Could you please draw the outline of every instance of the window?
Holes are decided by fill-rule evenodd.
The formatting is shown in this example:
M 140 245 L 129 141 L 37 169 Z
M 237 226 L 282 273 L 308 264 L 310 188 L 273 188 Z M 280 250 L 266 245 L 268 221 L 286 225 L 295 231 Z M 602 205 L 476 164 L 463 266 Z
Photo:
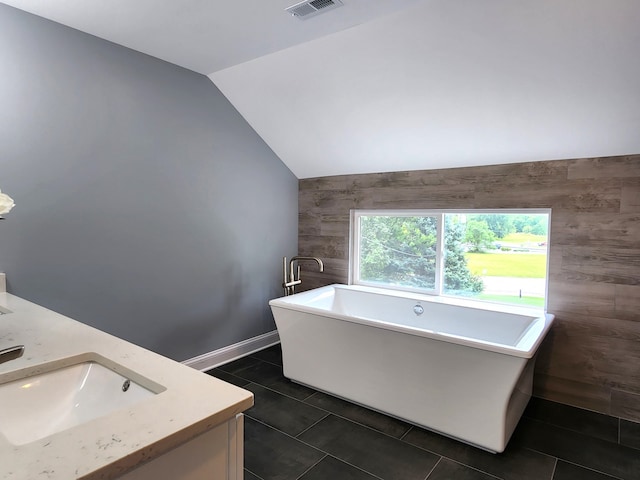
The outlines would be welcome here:
M 540 307 L 545 307 L 550 210 L 522 210 L 460 211 L 389 210 L 352 211 L 352 237 L 350 261 L 350 283 L 440 295 L 462 296 L 480 300 Z

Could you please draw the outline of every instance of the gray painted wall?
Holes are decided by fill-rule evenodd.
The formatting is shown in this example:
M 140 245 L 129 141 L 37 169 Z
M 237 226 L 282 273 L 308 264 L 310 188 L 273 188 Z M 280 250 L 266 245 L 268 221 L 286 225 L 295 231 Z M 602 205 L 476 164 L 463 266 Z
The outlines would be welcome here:
M 15 199 L 16 206 L 0 224 L 0 271 L 6 271 L 9 292 L 175 359 L 182 360 L 276 329 L 266 301 L 281 294 L 281 257 L 297 253 L 297 179 L 257 135 L 207 77 L 0 4 L 0 188 Z

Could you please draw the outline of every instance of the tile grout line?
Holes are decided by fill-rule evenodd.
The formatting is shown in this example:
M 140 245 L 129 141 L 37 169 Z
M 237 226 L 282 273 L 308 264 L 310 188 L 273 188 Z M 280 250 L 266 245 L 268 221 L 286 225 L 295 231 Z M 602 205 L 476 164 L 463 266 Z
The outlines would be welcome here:
M 541 397 L 532 397 L 543 401 L 552 403 L 590 414 L 591 414 L 601 417 L 613 419 L 617 424 L 616 432 L 618 439 L 617 441 L 610 440 L 604 437 L 585 432 L 578 429 L 563 425 L 534 416 L 524 413 L 522 417 L 531 420 L 571 431 L 593 438 L 602 440 L 616 444 L 624 445 L 620 443 L 621 439 L 621 422 L 627 419 L 611 414 L 604 413 L 584 407 L 578 407 L 574 405 L 564 404 L 550 400 L 547 400 Z M 640 425 L 640 421 L 629 420 L 632 422 Z
M 271 385 L 274 385 L 278 380 L 273 382 L 268 385 L 260 384 L 259 385 L 274 392 L 275 392 L 292 399 L 310 406 L 314 405 L 306 404 L 306 400 L 319 392 L 311 388 L 312 387 L 307 387 L 297 383 L 293 382 L 283 375 L 283 379 L 295 385 L 301 386 L 309 389 L 314 391 L 302 399 L 297 398 L 293 396 L 271 388 Z M 315 407 L 318 408 L 320 407 Z
M 594 435 L 562 425 L 561 425 L 530 417 L 527 417 L 527 421 L 535 423 L 533 424 L 545 425 L 565 432 L 569 432 L 598 442 L 603 442 L 614 446 L 618 446 L 627 447 L 624 445 L 619 445 L 619 442 L 614 441 L 598 436 Z
M 268 361 L 261 358 L 255 357 L 251 355 L 248 356 L 251 358 L 266 363 L 283 368 L 283 365 Z
M 481 469 L 472 465 L 467 464 L 455 459 L 445 455 L 441 455 L 435 452 L 427 450 L 429 452 L 435 455 L 440 456 L 440 458 L 436 465 L 440 463 L 441 460 L 445 459 L 462 466 L 466 468 L 470 469 L 497 480 L 505 480 L 504 478 L 493 474 L 487 471 Z M 432 470 L 429 475 L 434 471 Z
M 319 450 L 324 453 L 325 453 L 325 457 L 324 457 L 310 468 L 306 471 L 299 477 L 295 480 L 300 480 L 304 474 L 308 473 L 311 469 L 320 463 L 320 462 L 328 457 L 335 459 L 337 461 L 345 464 L 378 480 L 385 480 L 384 478 L 374 474 L 362 468 L 336 456 L 330 453 Z
M 551 475 L 550 480 L 553 480 L 556 472 L 557 467 L 559 460 L 556 456 L 553 469 Z
M 331 414 L 329 413 L 328 413 L 312 424 L 307 427 L 297 434 L 294 438 L 299 439 L 298 437 L 308 431 L 320 422 L 326 418 Z
M 251 381 L 247 380 L 248 382 L 245 386 L 245 387 L 241 387 L 239 388 L 244 388 L 249 385 L 253 384 L 254 385 L 269 391 L 283 396 L 291 400 L 298 401 L 296 402 L 304 403 L 304 402 L 290 395 L 281 392 L 270 387 L 256 381 Z M 309 405 L 305 403 L 305 405 L 311 406 L 313 405 Z M 324 409 L 319 409 L 322 410 Z
M 337 460 L 355 468 L 372 476 L 377 479 L 384 480 L 380 477 L 362 468 L 352 464 L 321 449 L 300 439 L 280 430 L 265 423 L 247 414 L 248 417 L 252 420 L 268 428 L 299 442 L 304 445 L 309 447 L 321 453 L 325 454 L 325 457 L 329 456 Z M 437 464 L 443 456 L 409 443 L 405 442 L 404 443 L 439 457 Z M 315 425 L 329 416 L 334 414 L 330 413 L 314 424 Z M 395 440 L 398 440 L 398 438 L 383 434 Z M 372 429 L 374 432 L 381 433 L 381 432 Z M 300 435 L 305 432 L 301 432 Z M 351 421 L 346 419 L 344 420 Z
M 409 444 L 411 444 L 410 442 L 406 442 L 405 439 L 408 435 L 414 428 L 414 425 L 411 425 L 410 423 L 409 427 L 405 433 L 400 437 L 399 436 L 399 440 Z
M 440 463 L 441 462 L 443 457 L 441 455 L 440 457 L 433 467 L 432 468 L 428 473 L 424 480 L 427 480 L 431 475 Z
M 446 458 L 454 462 L 488 475 L 497 479 L 502 480 L 502 479 L 491 474 L 478 469 L 469 465 L 464 464 L 444 456 L 436 452 L 403 440 L 367 426 L 354 421 L 348 418 L 343 417 L 332 412 L 329 412 L 329 415 L 318 421 L 315 425 L 326 418 L 331 415 L 372 431 L 375 433 L 381 434 L 393 440 L 399 441 L 403 444 L 433 455 L 439 457 L 436 466 L 442 458 Z M 369 474 L 377 478 L 381 478 L 376 475 L 361 468 L 351 464 L 329 453 L 329 455 L 337 459 Z M 433 469 L 429 472 L 429 476 L 433 470 Z M 409 430 L 414 427 L 412 425 Z M 299 440 L 306 444 L 303 440 Z M 302 433 L 298 434 L 302 436 Z M 319 449 L 317 450 L 324 451 Z
M 265 480 L 259 475 L 258 475 L 252 471 L 246 468 L 247 467 L 242 467 L 244 468 L 242 469 L 247 471 L 256 477 L 260 480 Z
M 273 430 L 301 443 L 302 444 L 311 448 L 326 455 L 322 459 L 314 464 L 315 467 L 320 461 L 328 456 L 370 475 L 377 479 L 384 480 L 384 479 L 372 473 L 335 456 L 327 452 L 298 438 L 294 437 L 289 434 L 271 426 L 251 416 L 246 415 L 254 421 L 261 424 L 266 427 Z M 327 416 L 331 415 L 330 412 Z M 309 471 L 308 469 L 305 473 Z
M 445 456 L 441 457 L 446 459 L 457 464 L 476 471 L 482 474 L 495 479 L 498 480 L 504 480 L 504 477 L 501 477 L 497 476 L 473 466 L 469 465 Z
M 527 446 L 525 449 L 556 459 L 556 465 L 560 461 L 594 472 L 616 480 L 626 480 L 622 478 L 600 470 L 597 470 L 589 466 L 571 461 L 565 458 L 562 458 L 551 455 L 543 451 Z M 612 441 L 608 443 L 613 443 Z
M 573 465 L 588 471 L 597 473 L 598 474 L 602 475 L 609 479 L 609 478 L 613 480 L 625 480 L 624 478 L 620 477 L 598 470 L 592 468 L 587 466 L 570 461 L 563 459 L 558 458 L 558 462 L 562 461 L 568 464 Z
M 258 423 L 287 437 L 313 449 L 317 451 L 325 454 L 327 453 L 317 447 L 306 442 L 289 434 L 271 426 L 262 421 L 251 416 L 247 414 L 250 419 Z
M 307 400 L 313 396 L 314 396 L 316 392 L 317 394 L 317 391 L 313 391 L 315 392 L 311 394 L 304 398 L 305 399 L 299 400 L 302 402 L 308 405 L 311 405 L 306 402 L 306 400 Z
M 598 440 L 607 442 L 615 445 L 619 443 L 619 441 L 615 441 L 605 437 L 587 432 L 582 430 L 558 423 L 552 421 L 548 421 L 544 419 L 532 416 L 527 416 L 523 415 L 521 420 L 523 419 L 529 421 L 557 428 L 566 431 L 571 432 L 590 438 Z M 619 439 L 620 431 L 619 425 L 615 432 Z M 611 416 L 607 416 L 613 418 L 620 424 L 620 418 Z M 592 413 L 598 413 L 597 411 Z M 577 407 L 571 407 L 574 408 L 579 408 Z
M 250 380 L 237 374 L 233 374 L 226 372 L 227 373 L 248 382 L 247 384 L 252 383 L 279 394 L 291 399 L 304 403 L 310 406 L 314 406 L 309 404 L 304 401 L 319 392 L 309 387 L 304 387 L 315 391 L 307 396 L 303 399 L 300 399 L 272 388 L 271 387 L 277 380 L 267 385 L 254 380 Z M 260 362 L 269 364 L 270 365 L 276 366 L 282 369 L 282 365 L 279 365 L 259 359 L 255 359 Z M 256 367 L 254 365 L 240 370 L 239 372 L 242 372 L 250 368 Z M 293 382 L 283 375 L 282 377 L 286 380 L 290 381 L 296 385 L 300 385 L 294 382 Z
M 499 480 L 503 480 L 503 478 L 475 467 L 441 454 L 437 452 L 409 442 L 404 441 L 380 431 L 354 421 L 331 412 L 327 412 L 325 416 L 297 435 L 301 435 L 331 415 L 367 429 L 423 451 L 438 457 L 438 461 L 434 467 L 429 473 L 430 475 L 443 458 L 491 477 Z M 317 451 L 364 472 L 376 478 L 381 478 L 376 475 L 331 454 L 317 447 L 302 440 L 297 436 L 293 436 L 247 414 L 253 420 L 261 424 L 270 429 L 280 433 L 303 444 Z M 558 458 L 548 454 L 528 447 L 523 447 L 526 449 L 544 456 L 555 459 L 554 472 Z M 623 480 L 609 475 L 612 479 Z M 606 474 L 592 469 L 588 469 L 595 472 Z M 574 464 L 580 467 L 588 468 L 582 465 Z
M 250 368 L 253 368 L 255 365 L 251 365 L 244 367 L 240 369 L 236 372 L 230 372 L 221 368 L 223 365 L 220 367 L 215 367 L 209 370 L 213 370 L 217 368 L 226 373 L 233 375 L 238 376 L 237 373 L 242 372 Z M 256 361 L 257 365 L 257 362 L 261 362 L 263 361 L 259 359 L 255 359 L 251 357 L 242 357 L 245 358 L 251 358 L 251 359 Z M 225 364 L 225 365 L 229 365 L 234 362 L 230 362 L 229 364 Z
M 315 463 L 308 468 L 297 477 L 296 476 L 296 480 L 299 480 L 311 470 L 315 467 L 327 457 L 329 455 L 325 452 L 322 452 L 326 454 L 325 455 Z
M 216 378 L 219 380 L 224 381 L 231 384 L 240 387 L 238 388 L 243 388 L 247 385 L 252 382 L 246 379 L 235 374 L 230 373 L 223 370 L 219 370 L 223 373 L 232 377 L 234 377 L 239 380 L 241 380 L 247 382 L 243 385 L 237 385 L 222 379 L 222 378 L 216 376 L 212 373 L 207 373 L 212 371 L 216 369 L 211 369 L 203 373 L 205 373 L 211 376 L 211 377 Z
M 365 428 L 374 432 L 385 436 L 392 439 L 415 447 L 428 452 L 433 453 L 428 450 L 413 444 L 405 441 L 400 438 L 374 428 L 347 417 L 341 415 L 331 411 L 329 411 L 319 407 L 314 407 L 324 411 L 325 411 L 331 415 L 359 426 Z
M 386 436 L 391 439 L 399 441 L 406 445 L 416 448 L 439 458 L 436 466 L 440 461 L 441 459 L 445 458 L 451 461 L 459 464 L 499 480 L 503 480 L 502 478 L 480 469 L 448 457 L 439 453 L 403 440 L 372 428 L 336 414 L 330 411 L 327 416 L 324 417 L 299 434 L 301 435 L 325 419 L 330 415 L 337 417 L 354 424 L 368 429 L 372 431 Z M 376 475 L 361 468 L 351 464 L 329 453 L 326 454 L 363 471 L 379 479 Z M 296 436 L 295 438 L 306 444 L 308 444 L 301 440 Z M 323 452 L 325 451 L 314 447 Z M 413 427 L 411 425 L 410 431 Z M 278 431 L 280 430 L 273 428 Z M 430 475 L 433 470 L 429 473 Z
M 310 403 L 305 401 L 318 393 L 324 394 L 336 399 L 346 401 L 338 397 L 319 391 L 317 391 L 302 400 L 273 389 L 270 387 L 263 384 L 251 381 L 246 385 L 252 384 L 257 385 L 272 392 L 279 394 L 287 398 L 294 400 L 303 404 L 321 411 L 327 413 L 324 417 L 316 422 L 305 430 L 307 430 L 329 415 L 333 415 L 337 417 L 368 429 L 407 444 L 416 446 L 408 442 L 405 442 L 403 439 L 415 426 L 409 423 L 409 428 L 401 437 L 397 437 L 385 432 L 359 422 L 350 418 Z M 390 418 L 395 418 L 353 403 L 352 404 L 368 410 L 375 413 L 386 416 Z
M 328 456 L 334 459 L 352 467 L 373 477 L 380 480 L 384 480 L 383 478 L 364 469 L 345 460 L 341 459 L 333 454 L 327 453 L 327 457 Z

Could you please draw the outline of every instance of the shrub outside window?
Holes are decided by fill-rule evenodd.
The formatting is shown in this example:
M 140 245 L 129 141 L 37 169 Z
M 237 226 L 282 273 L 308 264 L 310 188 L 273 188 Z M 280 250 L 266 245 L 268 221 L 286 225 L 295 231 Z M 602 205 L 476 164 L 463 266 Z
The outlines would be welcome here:
M 481 300 L 545 308 L 547 282 L 550 209 L 510 210 L 485 211 L 455 210 L 438 211 L 426 210 L 352 210 L 351 217 L 350 283 L 439 295 L 461 296 Z

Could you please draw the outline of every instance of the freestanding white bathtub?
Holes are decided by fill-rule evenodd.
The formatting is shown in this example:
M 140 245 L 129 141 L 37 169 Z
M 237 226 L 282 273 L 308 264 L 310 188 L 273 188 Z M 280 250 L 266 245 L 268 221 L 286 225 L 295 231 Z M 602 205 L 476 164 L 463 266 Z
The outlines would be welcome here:
M 292 380 L 341 397 L 493 452 L 503 452 L 531 395 L 536 351 L 555 317 L 538 310 L 400 292 L 360 286 L 333 285 L 272 300 L 270 304 L 281 340 L 285 376 Z

